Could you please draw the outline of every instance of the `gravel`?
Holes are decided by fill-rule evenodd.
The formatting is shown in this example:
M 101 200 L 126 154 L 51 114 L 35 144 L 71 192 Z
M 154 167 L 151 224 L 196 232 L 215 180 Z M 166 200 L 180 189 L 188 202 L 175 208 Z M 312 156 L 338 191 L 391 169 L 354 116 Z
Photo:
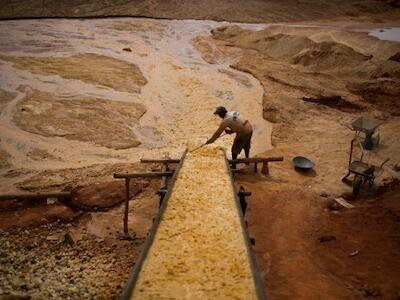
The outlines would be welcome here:
M 118 298 L 132 268 L 143 240 L 125 241 L 115 240 L 112 245 L 103 241 L 97 241 L 87 237 L 72 246 L 64 241 L 63 237 L 67 229 L 64 225 L 52 224 L 29 230 L 16 230 L 12 232 L 0 232 L 0 298 L 26 297 L 28 299 L 114 299 Z M 57 235 L 61 238 L 55 241 L 46 237 Z

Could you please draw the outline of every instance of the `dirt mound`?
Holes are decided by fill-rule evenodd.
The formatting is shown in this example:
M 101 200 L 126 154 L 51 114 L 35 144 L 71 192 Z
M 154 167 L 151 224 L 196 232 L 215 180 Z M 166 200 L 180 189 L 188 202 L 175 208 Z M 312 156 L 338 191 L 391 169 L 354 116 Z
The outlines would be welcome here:
M 230 27 L 222 27 L 211 31 L 214 39 L 221 40 L 243 49 L 251 49 L 275 59 L 297 65 L 301 65 L 312 71 L 322 72 L 332 70 L 339 70 L 345 68 L 347 69 L 357 67 L 372 58 L 372 56 L 360 53 L 350 47 L 340 43 L 330 41 L 316 42 L 308 37 L 303 35 L 276 33 L 274 27 L 268 28 L 264 30 L 256 31 L 242 29 L 238 26 L 232 26 Z
M 341 68 L 352 68 L 358 66 L 371 58 L 371 56 L 367 56 L 360 53 L 349 47 L 339 43 L 333 42 L 324 42 L 320 43 L 315 43 L 310 47 L 305 46 L 303 50 L 290 60 L 294 64 L 299 64 L 311 70 L 318 71 L 324 71 Z
M 304 36 L 299 36 L 283 34 L 273 34 L 271 29 L 267 29 L 259 31 L 245 30 L 238 26 L 231 26 L 229 27 L 221 27 L 211 31 L 212 34 L 215 39 L 222 40 L 230 43 L 235 46 L 245 49 L 251 49 L 278 59 L 288 59 L 297 54 L 304 49 L 312 46 L 316 43 Z
M 316 98 L 308 97 L 303 97 L 303 101 L 309 102 L 326 106 L 337 109 L 341 111 L 348 112 L 358 112 L 363 109 L 360 105 L 347 101 L 340 96 L 321 96 Z
M 98 84 L 124 92 L 136 93 L 140 92 L 140 88 L 145 85 L 147 81 L 142 74 L 139 68 L 134 64 L 107 56 L 90 53 L 86 53 L 67 57 L 15 57 L 0 55 L 0 59 L 13 62 L 15 67 L 21 69 L 26 69 L 33 73 L 45 75 L 57 75 L 69 79 L 76 79 L 91 84 Z
M 365 102 L 371 104 L 378 110 L 382 111 L 387 112 L 394 116 L 400 116 L 400 107 L 399 103 L 400 95 L 400 85 L 398 81 L 390 80 L 381 80 L 377 81 L 371 81 L 360 83 L 349 84 L 348 89 L 355 94 L 360 95 Z
M 126 196 L 125 186 L 124 181 L 111 181 L 113 182 L 96 183 L 83 187 L 76 188 L 72 190 L 72 198 L 68 205 L 73 208 L 88 211 L 104 211 L 121 203 L 125 200 Z M 142 192 L 145 187 L 148 186 L 148 182 L 142 181 L 135 181 L 130 184 L 130 195 L 133 197 Z
M 27 131 L 49 137 L 63 137 L 67 139 L 88 142 L 114 149 L 125 149 L 138 146 L 141 143 L 137 139 L 132 131 L 127 124 L 135 124 L 146 111 L 144 105 L 98 99 L 61 100 L 48 93 L 35 90 L 17 105 L 17 110 L 14 116 L 15 123 L 21 128 Z

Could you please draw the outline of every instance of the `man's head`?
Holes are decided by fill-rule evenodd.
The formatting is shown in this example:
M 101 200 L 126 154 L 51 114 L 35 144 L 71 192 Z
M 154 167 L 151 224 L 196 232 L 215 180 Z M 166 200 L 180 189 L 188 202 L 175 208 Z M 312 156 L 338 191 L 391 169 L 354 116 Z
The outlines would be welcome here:
M 222 106 L 218 106 L 220 107 L 217 107 L 214 113 L 215 114 L 222 118 L 224 118 L 227 112 L 226 108 Z

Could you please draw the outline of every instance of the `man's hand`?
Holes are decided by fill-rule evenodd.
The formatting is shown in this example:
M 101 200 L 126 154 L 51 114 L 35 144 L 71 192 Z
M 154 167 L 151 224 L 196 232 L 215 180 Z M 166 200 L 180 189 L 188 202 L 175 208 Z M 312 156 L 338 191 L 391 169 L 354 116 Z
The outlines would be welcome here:
M 225 133 L 228 134 L 233 134 L 234 133 L 231 129 L 227 128 L 226 130 L 225 128 Z

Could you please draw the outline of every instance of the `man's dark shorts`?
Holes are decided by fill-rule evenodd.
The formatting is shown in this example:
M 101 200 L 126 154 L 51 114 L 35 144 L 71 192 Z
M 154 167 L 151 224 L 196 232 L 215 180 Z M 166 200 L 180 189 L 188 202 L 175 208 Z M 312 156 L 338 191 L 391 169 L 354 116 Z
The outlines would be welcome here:
M 251 142 L 252 132 L 248 134 L 243 134 L 241 135 L 237 134 L 234 140 L 232 148 L 232 153 L 235 154 L 239 155 L 242 150 L 242 149 L 249 150 L 251 146 Z

